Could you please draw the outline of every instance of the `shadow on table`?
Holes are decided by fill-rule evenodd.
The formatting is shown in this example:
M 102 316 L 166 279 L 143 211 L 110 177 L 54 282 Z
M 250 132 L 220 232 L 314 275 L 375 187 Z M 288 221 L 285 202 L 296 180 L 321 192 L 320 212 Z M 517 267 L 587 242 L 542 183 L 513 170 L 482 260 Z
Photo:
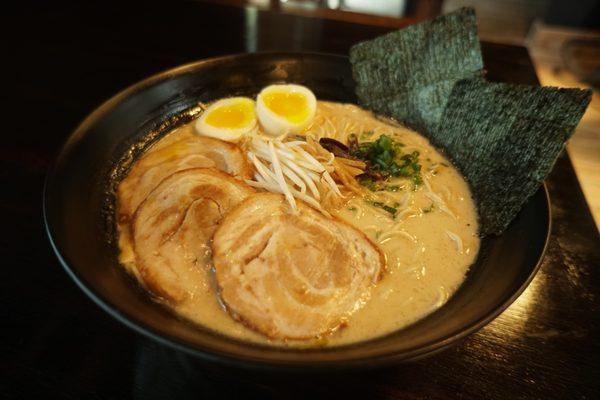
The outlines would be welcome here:
M 167 398 L 180 399 L 217 398 L 318 398 L 325 397 L 334 398 L 343 397 L 372 399 L 392 396 L 391 390 L 405 394 L 414 391 L 417 375 L 423 375 L 423 366 L 416 364 L 408 364 L 398 367 L 365 371 L 337 372 L 313 374 L 284 373 L 269 371 L 253 371 L 230 368 L 206 363 L 185 354 L 144 339 L 139 342 L 135 357 L 133 397 L 137 399 L 162 399 Z M 393 378 L 395 390 L 389 387 L 389 380 Z M 423 387 L 419 387 L 419 392 L 423 393 Z

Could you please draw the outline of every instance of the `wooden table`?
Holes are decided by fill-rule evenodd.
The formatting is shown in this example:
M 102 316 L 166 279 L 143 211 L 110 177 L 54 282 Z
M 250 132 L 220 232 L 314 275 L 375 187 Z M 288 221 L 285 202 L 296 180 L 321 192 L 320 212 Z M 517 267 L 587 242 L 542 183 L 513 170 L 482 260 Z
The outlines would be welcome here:
M 530 398 L 553 399 L 600 398 L 600 240 L 568 158 L 561 157 L 547 182 L 552 198 L 553 234 L 540 272 L 525 293 L 500 317 L 456 347 L 425 360 L 388 369 L 306 377 L 224 369 L 201 363 L 139 336 L 110 317 L 90 301 L 65 274 L 50 249 L 41 218 L 41 192 L 46 169 L 65 137 L 88 112 L 115 92 L 151 74 L 182 63 L 216 55 L 263 50 L 321 51 L 345 54 L 353 43 L 385 33 L 385 28 L 197 2 L 127 5 L 91 5 L 82 2 L 66 7 L 40 6 L 33 10 L 9 10 L 5 26 L 8 56 L 3 59 L 13 72 L 4 76 L 10 106 L 3 119 L 1 168 L 3 229 L 0 238 L 3 318 L 0 396 L 27 398 L 48 397 L 110 399 L 118 398 L 289 397 L 339 396 L 372 398 Z M 525 48 L 483 43 L 484 60 L 491 80 L 537 84 L 537 79 Z

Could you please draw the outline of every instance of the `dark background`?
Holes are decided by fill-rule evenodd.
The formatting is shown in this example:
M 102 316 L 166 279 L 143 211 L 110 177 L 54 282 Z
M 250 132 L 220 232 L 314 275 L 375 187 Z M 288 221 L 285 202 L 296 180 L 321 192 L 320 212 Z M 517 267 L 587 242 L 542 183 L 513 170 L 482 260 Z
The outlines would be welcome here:
M 224 369 L 214 365 L 203 364 L 139 336 L 104 313 L 71 282 L 54 257 L 44 231 L 41 208 L 44 173 L 61 144 L 84 116 L 116 92 L 158 71 L 200 58 L 256 50 L 312 50 L 345 54 L 353 43 L 385 33 L 389 28 L 319 18 L 277 14 L 273 12 L 193 2 L 133 3 L 51 3 L 12 4 L 2 15 L 5 100 L 0 161 L 2 228 L 0 235 L 2 330 L 0 369 L 0 397 L 13 398 L 57 397 L 68 398 L 128 398 L 279 397 L 294 398 L 344 396 L 374 398 L 598 398 L 600 394 L 600 290 L 600 241 L 568 158 L 563 155 L 547 183 L 553 200 L 553 235 L 542 268 L 526 292 L 504 313 L 484 329 L 448 351 L 419 362 L 381 370 L 305 377 Z M 484 58 L 492 80 L 536 83 L 535 74 L 525 48 L 484 44 Z

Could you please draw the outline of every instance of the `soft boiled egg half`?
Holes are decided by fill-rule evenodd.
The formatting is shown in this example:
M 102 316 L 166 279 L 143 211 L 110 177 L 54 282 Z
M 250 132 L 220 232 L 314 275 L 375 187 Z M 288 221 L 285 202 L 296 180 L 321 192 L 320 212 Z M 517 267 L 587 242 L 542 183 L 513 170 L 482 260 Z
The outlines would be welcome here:
M 195 124 L 195 128 L 198 134 L 219 139 L 230 142 L 237 142 L 246 134 L 253 130 L 256 126 L 255 103 L 252 99 L 244 97 L 233 97 L 217 101 L 209 106 L 200 117 Z
M 256 114 L 261 125 L 265 133 L 274 136 L 278 136 L 286 134 L 294 134 L 302 132 L 313 120 L 316 110 L 316 99 L 314 94 L 307 88 L 301 85 L 289 84 L 283 85 L 271 85 L 264 88 L 257 97 L 256 110 Z

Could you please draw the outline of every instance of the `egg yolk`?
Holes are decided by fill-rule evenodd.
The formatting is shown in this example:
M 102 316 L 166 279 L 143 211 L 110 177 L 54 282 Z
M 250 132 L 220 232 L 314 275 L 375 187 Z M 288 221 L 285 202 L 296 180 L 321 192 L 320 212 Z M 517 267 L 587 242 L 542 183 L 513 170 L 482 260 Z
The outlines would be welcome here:
M 275 113 L 292 123 L 299 123 L 304 121 L 309 115 L 308 101 L 304 95 L 300 93 L 288 92 L 281 92 L 275 91 L 263 94 L 263 100 L 266 106 Z
M 245 127 L 254 119 L 254 111 L 252 102 L 240 102 L 227 105 L 224 105 L 213 110 L 208 114 L 205 120 L 206 124 L 219 128 L 229 128 L 236 129 Z

